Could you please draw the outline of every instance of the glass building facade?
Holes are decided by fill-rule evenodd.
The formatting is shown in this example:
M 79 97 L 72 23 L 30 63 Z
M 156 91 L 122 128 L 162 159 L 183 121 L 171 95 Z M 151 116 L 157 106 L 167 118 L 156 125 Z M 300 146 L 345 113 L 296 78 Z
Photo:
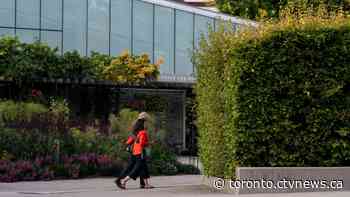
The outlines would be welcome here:
M 191 60 L 191 53 L 198 44 L 201 35 L 207 35 L 209 25 L 214 29 L 218 20 L 230 20 L 235 28 L 240 25 L 249 25 L 249 22 L 225 15 L 188 6 L 164 0 L 1 0 L 0 7 L 0 36 L 8 35 L 13 36 L 18 36 L 21 41 L 29 43 L 38 40 L 46 43 L 53 47 L 58 47 L 61 53 L 72 50 L 76 50 L 83 55 L 88 55 L 93 51 L 116 56 L 126 49 L 134 54 L 148 53 L 153 63 L 161 58 L 165 61 L 160 69 L 162 78 L 172 80 L 191 78 L 195 72 Z

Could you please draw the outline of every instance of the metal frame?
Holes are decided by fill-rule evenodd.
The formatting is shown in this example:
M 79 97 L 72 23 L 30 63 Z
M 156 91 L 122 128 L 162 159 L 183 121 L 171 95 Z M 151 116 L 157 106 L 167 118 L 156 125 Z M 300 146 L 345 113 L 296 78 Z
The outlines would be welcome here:
M 85 48 L 86 46 L 85 51 L 85 56 L 88 56 L 89 54 L 89 48 L 88 43 L 89 35 L 88 31 L 89 33 L 89 0 L 85 0 L 86 4 L 86 25 L 85 23 L 86 27 L 85 33 L 86 37 L 85 44 L 86 45 Z
M 233 22 L 234 23 L 242 24 L 243 25 L 255 26 L 259 25 L 255 22 L 250 20 L 243 19 L 225 14 L 208 10 L 203 9 L 175 2 L 171 1 L 163 0 L 139 0 L 142 1 L 163 6 L 189 12 L 200 15 L 206 16 L 208 17 L 220 19 Z
M 109 0 L 109 37 L 108 46 L 109 44 L 108 48 L 109 46 L 108 50 L 108 54 L 111 55 L 111 31 L 112 21 L 111 23 L 112 17 L 111 18 L 112 12 L 112 0 Z
M 41 31 L 42 27 L 42 0 L 39 0 L 39 30 L 40 28 L 39 35 L 39 41 L 41 41 L 41 35 L 42 29 Z
M 61 9 L 61 21 L 62 19 L 61 24 L 61 32 L 62 30 L 61 37 L 61 54 L 63 54 L 64 50 L 64 1 L 66 0 L 62 0 L 61 3 L 62 8 Z

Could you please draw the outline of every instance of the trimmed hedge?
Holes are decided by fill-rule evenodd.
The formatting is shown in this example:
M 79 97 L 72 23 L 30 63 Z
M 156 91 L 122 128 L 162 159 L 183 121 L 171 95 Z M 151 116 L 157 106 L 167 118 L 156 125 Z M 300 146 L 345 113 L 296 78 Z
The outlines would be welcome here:
M 225 143 L 224 130 L 224 97 L 223 93 L 224 85 L 223 81 L 224 75 L 224 65 L 228 63 L 226 58 L 215 58 L 218 57 L 226 57 L 228 53 L 227 49 L 229 48 L 228 41 L 229 38 L 223 34 L 211 32 L 209 36 L 210 44 L 201 39 L 200 46 L 201 51 L 197 51 L 194 58 L 195 63 L 197 65 L 197 83 L 195 87 L 196 97 L 198 103 L 197 110 L 198 121 L 197 125 L 199 129 L 199 152 L 200 158 L 203 164 L 204 172 L 209 175 L 212 174 L 223 175 L 225 162 L 225 151 L 224 147 Z M 222 26 L 220 32 L 225 31 Z
M 222 170 L 226 176 L 233 176 L 235 166 L 350 166 L 350 23 L 348 19 L 336 16 L 331 18 L 305 16 L 301 18 L 287 18 L 275 24 L 267 24 L 254 31 L 245 31 L 237 36 L 232 33 L 222 31 L 213 33 L 197 54 L 196 62 L 199 71 L 197 88 L 199 106 L 198 110 L 201 154 L 207 175 L 222 176 Z M 225 136 L 225 143 L 215 143 L 220 136 Z M 225 53 L 212 53 L 216 50 L 225 51 Z M 224 37 L 221 41 L 212 39 L 217 37 Z M 211 167 L 212 163 L 219 164 Z

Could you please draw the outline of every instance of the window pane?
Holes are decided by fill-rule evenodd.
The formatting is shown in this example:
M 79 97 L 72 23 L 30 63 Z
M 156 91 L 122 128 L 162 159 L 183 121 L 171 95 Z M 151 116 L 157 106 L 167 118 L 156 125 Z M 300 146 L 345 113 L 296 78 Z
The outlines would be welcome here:
M 130 53 L 131 49 L 131 0 L 113 0 L 111 3 L 111 10 L 112 8 L 111 17 L 111 55 L 115 56 L 120 54 L 123 50 L 128 50 Z
M 193 48 L 193 14 L 177 10 L 176 11 L 176 58 L 176 66 L 175 70 L 177 75 L 189 75 L 193 73 L 193 68 L 192 64 L 191 59 Z
M 41 34 L 41 42 L 46 43 L 51 47 L 54 48 L 58 47 L 59 53 L 61 50 L 61 37 L 62 33 L 61 32 L 49 31 L 42 31 Z
M 201 39 L 202 34 L 206 39 L 208 37 L 209 31 L 209 27 L 212 28 L 213 28 L 214 24 L 214 20 L 211 18 L 199 15 L 195 15 L 195 47 L 198 48 L 200 39 Z
M 156 60 L 163 57 L 164 63 L 160 67 L 160 72 L 166 74 L 174 74 L 174 11 L 173 9 L 157 6 L 156 5 L 155 12 L 155 56 Z
M 133 26 L 134 24 L 133 40 L 134 38 L 133 45 L 133 53 L 137 55 L 141 54 L 142 53 L 147 53 L 152 61 L 153 53 L 153 5 L 139 1 L 134 1 L 134 21 Z
M 42 0 L 42 6 L 41 4 L 42 12 L 42 28 L 45 29 L 51 29 L 60 30 L 61 28 L 62 22 L 62 0 Z
M 21 42 L 28 43 L 32 43 L 39 40 L 39 31 L 31 30 L 25 30 L 17 29 L 16 32 L 16 36 L 18 36 L 18 37 Z
M 64 1 L 64 41 L 63 46 L 65 51 L 77 50 L 81 55 L 86 55 L 86 38 L 87 18 L 86 20 L 87 14 L 87 0 L 70 0 L 68 1 Z
M 1 0 L 0 7 L 0 26 L 13 27 L 14 27 L 15 19 L 15 1 L 13 0 Z
M 94 51 L 107 54 L 109 53 L 109 0 L 89 0 L 89 11 L 88 9 L 89 18 L 88 23 L 89 21 L 88 28 L 88 52 Z
M 14 29 L 0 28 L 0 37 L 7 36 L 14 36 Z
M 17 0 L 17 27 L 37 28 L 39 28 L 40 20 L 40 0 Z

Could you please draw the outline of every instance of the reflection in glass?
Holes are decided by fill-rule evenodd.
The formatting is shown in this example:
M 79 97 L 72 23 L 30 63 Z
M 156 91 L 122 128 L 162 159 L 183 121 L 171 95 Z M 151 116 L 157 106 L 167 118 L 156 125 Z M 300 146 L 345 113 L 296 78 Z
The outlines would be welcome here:
M 144 53 L 148 54 L 151 60 L 152 60 L 153 54 L 153 5 L 151 4 L 145 3 L 141 1 L 134 1 L 134 15 L 133 40 L 134 38 L 133 45 L 133 53 L 137 55 Z
M 46 43 L 51 47 L 54 48 L 58 47 L 58 51 L 60 54 L 61 50 L 61 37 L 62 33 L 61 32 L 49 31 L 42 31 L 41 34 L 41 42 Z
M 0 37 L 7 36 L 14 36 L 15 32 L 14 34 L 14 29 L 2 28 L 0 28 Z
M 175 69 L 175 74 L 180 75 L 191 75 L 193 72 L 193 68 L 191 60 L 193 49 L 193 14 L 186 12 L 177 10 L 176 13 L 176 41 L 175 46 L 176 44 L 175 61 L 176 62 Z
M 39 40 L 39 31 L 31 30 L 27 30 L 17 29 L 16 32 L 16 36 L 18 36 L 18 37 L 21 42 L 28 43 L 32 43 Z
M 64 40 L 63 46 L 65 51 L 77 50 L 81 55 L 86 55 L 86 35 L 87 21 L 86 16 L 87 18 L 87 11 L 86 6 L 87 0 L 65 0 L 64 3 L 64 32 L 63 36 Z
M 41 10 L 42 10 L 41 18 L 42 24 L 42 28 L 45 29 L 61 30 L 62 20 L 62 0 L 42 0 Z
M 112 0 L 111 3 L 111 55 L 115 56 L 120 54 L 123 50 L 127 50 L 131 53 L 131 12 L 132 0 Z
M 195 15 L 195 48 L 198 48 L 200 39 L 203 34 L 204 38 L 207 38 L 209 33 L 209 28 L 213 28 L 214 24 L 214 20 L 211 18 L 204 16 L 199 15 Z
M 88 0 L 89 3 L 88 8 L 89 8 L 88 13 L 89 17 L 88 18 L 88 53 L 90 54 L 91 51 L 94 51 L 106 54 L 110 53 L 109 52 L 109 0 Z
M 1 0 L 0 7 L 0 26 L 10 27 L 14 27 L 15 23 L 15 1 L 13 0 Z
M 38 28 L 40 27 L 40 0 L 17 0 L 17 8 L 16 12 L 17 16 L 17 27 Z
M 160 72 L 166 74 L 174 74 L 174 10 L 170 8 L 160 7 L 162 6 L 156 6 L 155 9 L 155 56 L 156 60 L 161 58 L 165 61 L 160 67 Z

